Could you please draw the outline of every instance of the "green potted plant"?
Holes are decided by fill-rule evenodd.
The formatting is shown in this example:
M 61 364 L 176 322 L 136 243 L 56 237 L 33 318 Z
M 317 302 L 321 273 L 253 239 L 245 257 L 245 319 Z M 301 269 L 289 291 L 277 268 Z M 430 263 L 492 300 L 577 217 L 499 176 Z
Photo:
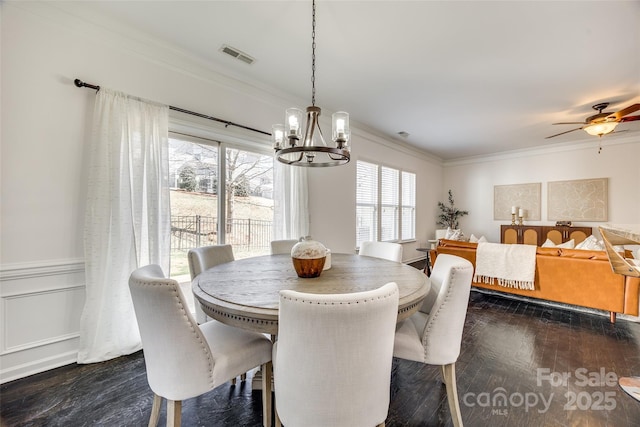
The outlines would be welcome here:
M 438 206 L 440 213 L 437 218 L 437 225 L 441 227 L 446 230 L 448 228 L 454 229 L 458 229 L 459 225 L 458 219 L 464 216 L 469 214 L 469 212 L 465 210 L 460 210 L 455 207 L 454 199 L 452 193 L 451 188 L 448 192 L 448 205 L 442 202 L 438 202 Z M 436 239 L 438 234 L 438 230 L 436 230 Z

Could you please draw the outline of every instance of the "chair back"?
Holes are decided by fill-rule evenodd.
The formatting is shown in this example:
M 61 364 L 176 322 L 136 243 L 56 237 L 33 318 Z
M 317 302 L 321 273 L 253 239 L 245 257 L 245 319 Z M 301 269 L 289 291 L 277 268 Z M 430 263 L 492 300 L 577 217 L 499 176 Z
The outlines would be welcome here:
M 398 289 L 396 283 L 389 283 L 376 290 L 349 294 L 307 294 L 289 290 L 280 291 L 279 327 L 278 340 L 274 346 L 274 379 L 276 398 L 276 405 L 280 418 L 285 426 L 374 426 L 384 422 L 388 413 L 393 346 L 398 306 Z
M 233 249 L 231 245 L 214 245 L 212 246 L 207 246 L 190 249 L 188 252 L 188 260 L 189 268 L 192 280 L 203 271 L 214 266 L 224 263 L 234 261 Z
M 274 240 L 270 242 L 271 248 L 271 254 L 290 254 L 293 247 L 299 240 Z
M 467 260 L 457 256 L 448 254 L 442 254 L 437 257 L 430 279 L 432 288 L 422 307 L 431 304 L 428 317 L 422 335 L 422 340 L 425 351 L 425 363 L 440 365 L 455 363 L 460 353 L 463 329 L 466 316 L 473 273 L 473 265 Z
M 403 246 L 397 243 L 372 241 L 363 241 L 360 246 L 359 255 L 375 257 L 398 262 L 402 262 L 403 250 Z
M 213 381 L 212 376 L 214 365 L 214 358 L 200 329 L 191 315 L 178 282 L 164 277 L 161 267 L 157 265 L 148 265 L 134 271 L 130 276 L 129 285 L 142 342 L 148 382 L 154 393 L 171 400 L 182 400 L 199 395 L 211 389 Z

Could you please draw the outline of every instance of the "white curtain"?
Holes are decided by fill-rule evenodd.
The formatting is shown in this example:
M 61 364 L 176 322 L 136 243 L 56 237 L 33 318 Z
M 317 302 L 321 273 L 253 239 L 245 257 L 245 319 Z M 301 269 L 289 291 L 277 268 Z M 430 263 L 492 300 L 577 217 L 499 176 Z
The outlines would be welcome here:
M 86 300 L 81 319 L 78 363 L 93 363 L 132 353 L 142 348 L 128 285 L 129 276 L 134 269 L 151 263 L 158 264 L 168 273 L 170 250 L 170 213 L 168 179 L 168 107 L 133 98 L 125 94 L 101 88 L 96 97 L 92 138 L 90 145 L 89 175 L 84 238 L 86 282 Z
M 304 167 L 299 167 L 286 165 L 274 159 L 274 240 L 289 239 L 296 239 L 309 234 L 308 188 L 307 169 Z

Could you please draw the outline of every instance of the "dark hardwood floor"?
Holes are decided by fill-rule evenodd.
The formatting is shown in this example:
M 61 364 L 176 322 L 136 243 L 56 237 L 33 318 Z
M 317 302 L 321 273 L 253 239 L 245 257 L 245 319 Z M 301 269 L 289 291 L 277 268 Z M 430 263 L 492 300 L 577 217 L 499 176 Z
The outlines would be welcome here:
M 573 311 L 472 292 L 465 327 L 461 355 L 456 365 L 462 417 L 466 426 L 640 426 L 640 403 L 625 393 L 612 378 L 640 375 L 640 324 L 622 320 L 612 326 L 607 316 Z M 70 365 L 1 385 L 1 426 L 142 426 L 147 424 L 152 402 L 152 394 L 147 384 L 143 357 L 140 353 L 93 365 Z M 452 425 L 439 368 L 418 363 L 393 359 L 391 398 L 387 427 Z M 261 426 L 261 392 L 252 392 L 249 382 L 235 386 L 226 384 L 200 397 L 183 402 L 183 426 Z M 166 422 L 166 408 L 162 409 L 160 426 Z

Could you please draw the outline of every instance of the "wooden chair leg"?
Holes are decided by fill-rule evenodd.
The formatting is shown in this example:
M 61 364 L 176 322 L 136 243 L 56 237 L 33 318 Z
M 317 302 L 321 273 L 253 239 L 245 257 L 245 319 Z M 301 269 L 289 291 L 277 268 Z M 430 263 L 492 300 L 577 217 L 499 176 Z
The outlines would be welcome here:
M 162 401 L 162 397 L 154 393 L 154 395 L 152 407 L 148 427 L 156 427 L 158 423 L 161 407 Z
M 446 386 L 447 396 L 453 424 L 456 427 L 463 427 L 458 398 L 455 371 L 455 363 L 443 365 L 444 378 Z
M 240 377 L 242 382 L 246 381 L 247 376 L 246 373 L 242 373 Z
M 273 405 L 271 388 L 272 378 L 272 362 L 270 361 L 261 366 L 262 372 L 262 392 L 263 414 L 263 427 L 272 427 L 272 411 Z
M 610 314 L 610 323 L 615 324 L 616 322 L 616 312 L 611 311 Z
M 180 427 L 181 423 L 181 401 L 175 401 L 167 399 L 167 427 Z
M 275 427 L 282 427 L 282 423 L 279 417 L 279 415 L 276 407 L 275 412 Z

